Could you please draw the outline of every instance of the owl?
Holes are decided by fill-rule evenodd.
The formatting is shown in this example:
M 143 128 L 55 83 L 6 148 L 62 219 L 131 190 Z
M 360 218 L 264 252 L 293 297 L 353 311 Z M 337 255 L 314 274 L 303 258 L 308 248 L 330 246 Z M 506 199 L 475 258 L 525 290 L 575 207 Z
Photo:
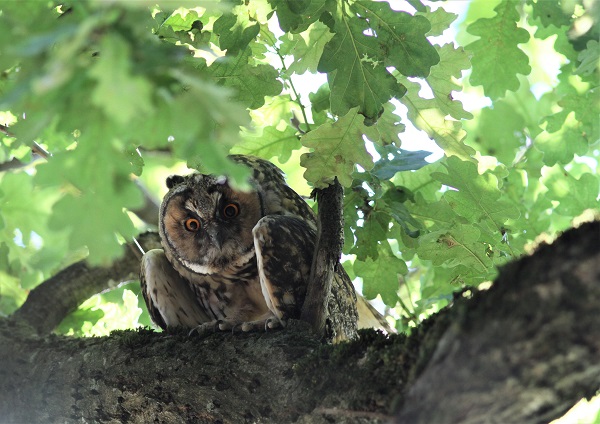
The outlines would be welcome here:
M 249 190 L 241 191 L 230 185 L 226 177 L 196 173 L 185 176 L 171 176 L 165 181 L 169 190 L 160 206 L 159 231 L 163 248 L 146 251 L 141 262 L 141 286 L 148 310 L 154 322 L 163 329 L 170 327 L 187 327 L 201 333 L 217 330 L 249 330 L 285 327 L 289 319 L 299 318 L 306 293 L 316 241 L 316 217 L 309 205 L 286 184 L 281 170 L 268 161 L 249 156 L 233 155 L 232 160 L 250 168 Z M 348 339 L 356 335 L 359 308 L 368 327 L 381 321 L 381 317 L 360 298 L 358 300 L 348 275 L 338 263 L 328 304 L 328 329 L 332 340 Z

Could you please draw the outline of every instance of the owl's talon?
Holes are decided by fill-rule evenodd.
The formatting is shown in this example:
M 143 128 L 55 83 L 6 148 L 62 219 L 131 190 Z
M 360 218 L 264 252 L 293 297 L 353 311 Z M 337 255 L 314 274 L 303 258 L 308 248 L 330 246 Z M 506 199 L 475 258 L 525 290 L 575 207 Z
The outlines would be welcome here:
M 233 325 L 232 325 L 231 329 L 231 333 L 234 334 L 235 334 L 236 330 L 241 329 L 243 331 L 245 331 L 243 325 L 244 327 L 244 323 L 238 323 Z
M 219 327 L 222 322 L 221 320 L 214 320 L 216 321 L 207 322 L 199 325 L 191 329 L 189 333 L 188 332 L 188 337 L 191 337 L 195 332 L 198 337 L 202 337 L 206 336 L 211 333 L 216 333 L 221 328 Z
M 217 329 L 221 331 L 226 331 L 232 329 L 235 325 L 228 321 L 222 320 L 218 320 L 217 323 Z
M 264 325 L 264 331 L 267 332 L 270 330 L 286 326 L 280 320 L 274 317 L 273 317 L 266 319 Z
M 275 318 L 270 318 L 266 320 L 265 325 L 265 332 L 269 329 L 274 329 L 282 327 L 282 328 L 285 327 L 285 322 Z
M 251 331 L 255 329 L 255 323 L 253 322 L 244 322 L 242 323 L 241 324 L 241 328 L 243 332 L 247 332 Z

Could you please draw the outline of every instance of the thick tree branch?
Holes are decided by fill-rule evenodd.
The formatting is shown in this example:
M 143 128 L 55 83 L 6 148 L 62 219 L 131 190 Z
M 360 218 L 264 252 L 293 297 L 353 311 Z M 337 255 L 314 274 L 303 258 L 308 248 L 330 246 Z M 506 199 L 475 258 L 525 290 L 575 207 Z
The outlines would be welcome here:
M 42 335 L 50 333 L 67 315 L 75 310 L 79 305 L 90 297 L 107 289 L 112 288 L 124 281 L 138 278 L 140 258 L 133 249 L 127 248 L 123 257 L 109 266 L 99 267 L 101 266 L 91 267 L 84 261 L 80 261 L 64 269 L 32 290 L 24 304 L 10 318 L 14 320 L 24 322 L 34 329 L 37 334 Z M 145 250 L 159 246 L 158 233 L 146 233 L 139 236 L 138 240 Z
M 331 290 L 333 277 L 341 255 L 343 244 L 343 189 L 336 178 L 332 184 L 323 190 L 316 190 L 316 199 L 318 204 L 317 231 L 317 239 L 305 301 L 302 310 L 301 319 L 309 323 L 319 337 L 324 337 L 327 312 L 327 303 Z
M 512 263 L 502 269 L 499 277 L 489 291 L 477 294 L 474 298 L 457 303 L 448 313 L 451 324 L 436 343 L 433 357 L 407 393 L 403 407 L 397 417 L 398 422 L 413 423 L 472 423 L 491 422 L 514 423 L 544 423 L 561 416 L 580 398 L 593 396 L 600 387 L 600 222 L 583 224 L 579 229 L 568 231 L 551 246 L 544 245 L 534 255 Z
M 592 396 L 600 386 L 600 223 L 591 223 L 565 233 L 553 246 L 543 246 L 532 256 L 506 266 L 490 290 L 461 298 L 416 329 L 410 337 L 393 335 L 389 338 L 371 331 L 361 333 L 361 339 L 333 346 L 319 344 L 303 321 L 293 321 L 282 331 L 247 333 L 215 333 L 204 339 L 178 334 L 159 334 L 147 331 L 117 333 L 105 338 L 34 337 L 21 334 L 12 322 L 0 321 L 0 415 L 8 422 L 247 422 L 352 423 L 381 422 L 399 405 L 395 422 L 410 423 L 498 422 L 509 423 L 544 423 L 558 417 L 583 396 Z

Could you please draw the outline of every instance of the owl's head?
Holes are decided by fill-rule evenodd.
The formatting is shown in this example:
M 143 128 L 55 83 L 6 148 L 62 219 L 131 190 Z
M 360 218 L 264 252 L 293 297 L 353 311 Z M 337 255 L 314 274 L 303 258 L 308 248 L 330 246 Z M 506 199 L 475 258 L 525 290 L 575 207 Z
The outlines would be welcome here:
M 237 191 L 230 187 L 226 178 L 211 175 L 193 174 L 186 176 L 172 176 L 167 179 L 168 192 L 161 204 L 159 229 L 165 253 L 172 263 L 176 262 L 187 270 L 196 273 L 207 274 L 221 272 L 229 266 L 248 259 L 254 246 L 252 230 L 263 214 L 260 197 L 256 191 L 243 192 Z

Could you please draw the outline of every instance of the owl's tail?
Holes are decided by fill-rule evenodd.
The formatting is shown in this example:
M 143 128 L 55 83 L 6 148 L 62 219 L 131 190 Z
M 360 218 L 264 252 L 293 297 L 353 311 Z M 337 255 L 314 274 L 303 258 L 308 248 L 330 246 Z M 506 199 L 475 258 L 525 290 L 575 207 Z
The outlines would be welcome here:
M 396 330 L 392 329 L 384 317 L 363 297 L 358 295 L 357 298 L 358 322 L 358 329 L 367 328 L 373 328 L 382 330 L 389 334 L 396 333 Z

